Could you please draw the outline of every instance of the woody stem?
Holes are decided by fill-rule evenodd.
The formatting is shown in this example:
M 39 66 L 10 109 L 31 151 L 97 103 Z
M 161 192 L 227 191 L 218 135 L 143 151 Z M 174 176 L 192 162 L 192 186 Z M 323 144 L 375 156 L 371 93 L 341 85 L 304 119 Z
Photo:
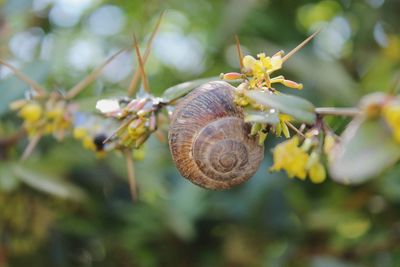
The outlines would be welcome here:
M 361 111 L 357 108 L 346 108 L 326 107 L 317 107 L 319 108 L 315 108 L 315 113 L 319 115 L 326 116 L 326 115 L 343 116 L 349 116 L 351 117 L 356 116 L 361 114 Z

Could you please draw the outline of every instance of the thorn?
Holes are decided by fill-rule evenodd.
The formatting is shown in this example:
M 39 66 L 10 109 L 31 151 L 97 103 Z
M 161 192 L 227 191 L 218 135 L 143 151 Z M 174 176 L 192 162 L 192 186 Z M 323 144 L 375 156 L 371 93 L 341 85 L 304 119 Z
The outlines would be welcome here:
M 151 51 L 152 42 L 153 42 L 155 36 L 158 31 L 161 24 L 162 19 L 165 13 L 165 11 L 163 11 L 160 15 L 160 16 L 152 33 L 150 37 L 146 46 L 145 52 L 143 58 L 143 65 L 146 63 Z M 136 90 L 136 86 L 139 80 L 140 76 L 140 70 L 136 70 L 128 88 L 128 96 L 132 96 L 135 92 Z
M 0 63 L 10 69 L 14 74 L 16 76 L 21 80 L 23 81 L 32 87 L 35 92 L 40 96 L 42 96 L 46 95 L 46 89 L 40 85 L 35 81 L 31 79 L 16 68 L 10 64 L 5 61 L 1 59 L 0 58 Z
M 103 144 L 105 144 L 112 138 L 122 129 L 125 127 L 127 127 L 131 121 L 135 120 L 133 119 L 129 119 L 124 122 L 115 130 L 103 141 Z
M 134 162 L 132 156 L 132 155 L 129 149 L 125 149 L 124 152 L 126 159 L 127 168 L 129 185 L 130 187 L 131 197 L 133 202 L 136 202 L 137 198 L 137 186 L 136 182 L 134 166 Z
M 144 65 L 140 52 L 138 45 L 138 43 L 135 35 L 133 35 L 134 41 L 134 45 L 136 53 L 136 54 L 138 61 L 139 64 L 138 65 L 141 73 L 144 90 L 147 92 L 150 92 L 149 86 L 146 74 L 145 75 Z
M 305 137 L 304 134 L 291 123 L 287 121 L 288 122 L 285 122 L 286 125 L 293 130 L 300 136 L 304 138 Z
M 234 37 L 235 37 L 236 47 L 239 59 L 240 68 L 242 71 L 243 67 L 243 61 L 242 63 L 243 55 L 241 49 L 240 42 L 239 38 L 237 34 L 235 34 Z
M 282 58 L 282 62 L 284 62 L 286 61 L 297 52 L 301 49 L 308 43 L 319 33 L 321 29 L 319 29 L 297 46 L 286 55 Z
M 41 134 L 37 134 L 30 139 L 28 144 L 24 151 L 22 156 L 20 160 L 21 161 L 25 161 L 31 154 L 37 145 L 42 136 Z
M 127 50 L 128 49 L 122 49 L 113 55 L 105 61 L 105 62 L 95 69 L 81 81 L 68 91 L 65 97 L 67 99 L 71 99 L 75 97 L 77 95 L 98 77 L 106 66 L 119 55 Z

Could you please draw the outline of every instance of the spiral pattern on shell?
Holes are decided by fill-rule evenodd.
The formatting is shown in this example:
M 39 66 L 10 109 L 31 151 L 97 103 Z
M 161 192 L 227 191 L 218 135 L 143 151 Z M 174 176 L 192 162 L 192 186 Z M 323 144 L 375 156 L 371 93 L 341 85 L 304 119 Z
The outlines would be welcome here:
M 181 175 L 198 185 L 205 188 L 217 190 L 230 188 L 246 181 L 256 172 L 263 158 L 264 150 L 263 146 L 258 145 L 257 138 L 249 135 L 251 130 L 251 125 L 243 121 L 243 109 L 235 105 L 233 101 L 233 87 L 226 82 L 209 82 L 195 89 L 179 102 L 172 117 L 169 133 L 169 145 L 173 159 Z

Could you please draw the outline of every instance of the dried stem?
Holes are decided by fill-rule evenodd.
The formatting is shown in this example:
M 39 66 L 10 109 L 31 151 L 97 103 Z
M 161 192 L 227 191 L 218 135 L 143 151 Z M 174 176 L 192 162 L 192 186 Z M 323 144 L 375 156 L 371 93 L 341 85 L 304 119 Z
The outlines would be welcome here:
M 25 161 L 31 154 L 37 145 L 42 136 L 42 134 L 36 134 L 36 135 L 32 137 L 29 141 L 28 146 L 26 147 L 20 160 L 23 161 Z
M 135 176 L 134 163 L 131 152 L 128 148 L 124 152 L 125 154 L 127 167 L 129 183 L 131 194 L 132 200 L 134 203 L 137 199 L 137 189 L 136 180 Z
M 140 52 L 138 45 L 137 40 L 135 36 L 135 35 L 133 36 L 134 40 L 134 45 L 136 53 L 136 54 L 138 61 L 139 64 L 138 64 L 142 79 L 143 85 L 144 88 L 146 92 L 150 92 L 150 90 L 146 74 L 144 69 L 144 65 Z
M 0 64 L 1 64 L 9 68 L 18 78 L 26 83 L 31 86 L 34 91 L 40 96 L 44 96 L 46 93 L 46 89 L 33 80 L 31 79 L 16 68 L 10 64 L 5 61 L 1 59 L 0 60 Z
M 315 32 L 301 43 L 282 58 L 283 63 L 284 62 L 288 60 L 288 59 L 301 49 L 315 37 L 320 31 L 321 30 L 318 30 Z
M 148 58 L 151 51 L 151 46 L 155 36 L 159 29 L 164 13 L 165 12 L 162 12 L 151 35 L 147 44 L 144 55 L 143 56 L 143 65 L 146 63 Z M 128 96 L 132 96 L 135 93 L 137 84 L 139 80 L 140 76 L 140 70 L 136 70 L 134 74 L 133 79 L 132 79 L 128 88 Z
M 101 65 L 94 70 L 81 81 L 77 84 L 71 89 L 70 89 L 66 95 L 67 100 L 68 99 L 72 99 L 88 86 L 91 83 L 100 75 L 105 67 L 120 54 L 127 50 L 128 49 L 122 49 L 113 55 L 109 58 Z
M 242 71 L 243 67 L 243 56 L 240 44 L 240 41 L 238 35 L 235 34 L 235 37 L 236 47 L 239 59 L 240 68 Z
M 357 108 L 345 108 L 327 107 L 318 107 L 320 108 L 315 108 L 315 113 L 321 115 L 325 115 L 344 116 L 349 116 L 351 117 L 356 116 L 361 114 L 361 111 Z
M 105 144 L 119 132 L 120 130 L 129 125 L 130 122 L 137 118 L 137 116 L 128 119 L 124 122 L 108 136 L 103 142 L 103 144 Z
M 291 123 L 289 122 L 285 122 L 286 125 L 297 133 L 299 136 L 304 137 L 304 134 Z

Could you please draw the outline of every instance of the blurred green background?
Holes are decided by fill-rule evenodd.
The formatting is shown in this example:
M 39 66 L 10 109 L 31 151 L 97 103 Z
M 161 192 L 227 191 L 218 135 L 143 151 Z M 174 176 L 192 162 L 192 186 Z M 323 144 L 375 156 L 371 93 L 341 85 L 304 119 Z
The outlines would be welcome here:
M 364 185 L 347 187 L 329 180 L 320 185 L 288 179 L 284 173 L 268 173 L 272 158 L 269 151 L 280 140 L 271 137 L 267 142 L 265 160 L 256 175 L 247 183 L 229 191 L 215 192 L 204 190 L 181 178 L 171 159 L 167 145 L 152 137 L 144 148 L 145 158 L 136 163 L 140 200 L 133 204 L 130 195 L 124 157 L 113 152 L 101 161 L 70 137 L 59 143 L 50 137 L 43 139 L 33 155 L 23 164 L 17 161 L 27 143 L 26 139 L 10 147 L 0 141 L 0 266 L 310 266 L 315 267 L 400 266 L 400 164 Z M 187 80 L 218 75 L 218 73 L 239 70 L 233 35 L 238 34 L 245 52 L 254 55 L 263 51 L 270 55 L 281 49 L 288 51 L 317 29 L 323 28 L 315 40 L 287 62 L 282 73 L 290 79 L 304 83 L 304 91 L 294 93 L 306 97 L 318 106 L 354 106 L 361 96 L 373 91 L 388 91 L 396 76 L 400 63 L 400 2 L 395 0 L 323 1 L 293 0 L 270 1 L 252 0 L 155 1 L 51 0 L 0 0 L 0 57 L 7 60 L 50 90 L 65 90 L 73 86 L 112 53 L 131 44 L 133 32 L 145 43 L 161 11 L 167 10 L 146 68 L 153 93 L 159 95 L 168 87 Z M 106 96 L 121 96 L 125 93 L 136 64 L 133 53 L 125 53 L 107 67 L 102 75 L 77 99 L 83 110 L 94 112 L 95 100 Z M 8 69 L 1 67 L 0 72 L 0 137 L 2 141 L 20 129 L 21 120 L 7 108 L 10 102 L 23 96 L 28 87 L 13 76 Z M 339 133 L 349 121 L 343 118 L 328 118 L 330 125 Z

